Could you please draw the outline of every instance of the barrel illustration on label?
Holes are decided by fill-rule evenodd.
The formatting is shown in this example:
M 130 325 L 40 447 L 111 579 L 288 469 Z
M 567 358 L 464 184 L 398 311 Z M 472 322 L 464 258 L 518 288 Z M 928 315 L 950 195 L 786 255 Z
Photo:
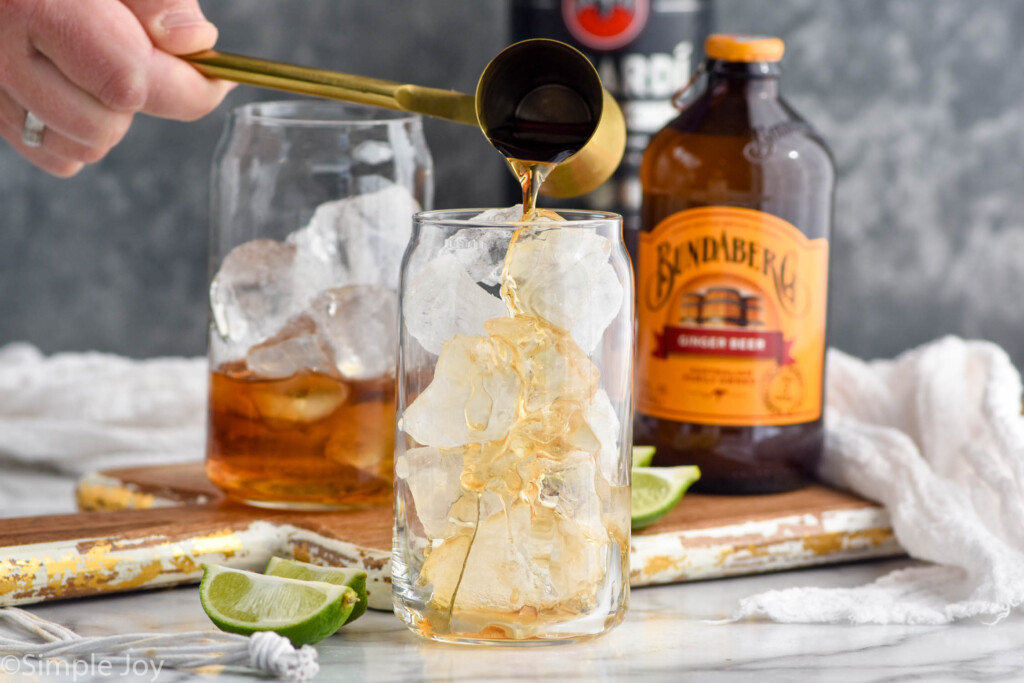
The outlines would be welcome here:
M 647 332 L 638 339 L 638 365 L 646 369 L 638 374 L 638 409 L 645 414 L 671 420 L 718 425 L 784 425 L 815 421 L 821 414 L 821 384 L 824 358 L 828 241 L 808 238 L 783 219 L 759 211 L 734 207 L 707 207 L 682 211 L 665 218 L 654 230 L 640 235 L 639 249 L 638 300 L 639 329 Z

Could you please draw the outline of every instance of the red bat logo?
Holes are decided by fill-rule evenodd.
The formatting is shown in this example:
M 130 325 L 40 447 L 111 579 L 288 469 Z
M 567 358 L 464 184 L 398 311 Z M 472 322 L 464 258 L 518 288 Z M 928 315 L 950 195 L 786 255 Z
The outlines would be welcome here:
M 597 50 L 606 51 L 616 50 L 632 42 L 645 27 L 649 14 L 649 0 L 562 0 L 562 9 L 563 19 L 571 35 L 586 47 Z

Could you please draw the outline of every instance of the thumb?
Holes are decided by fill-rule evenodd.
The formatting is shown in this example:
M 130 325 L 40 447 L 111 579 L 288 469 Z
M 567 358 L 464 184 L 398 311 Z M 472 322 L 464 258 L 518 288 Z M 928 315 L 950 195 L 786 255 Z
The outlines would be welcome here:
M 218 33 L 217 28 L 204 17 L 197 0 L 122 0 L 123 4 L 133 12 L 148 34 L 154 46 L 170 54 L 183 55 L 212 48 L 216 41 Z

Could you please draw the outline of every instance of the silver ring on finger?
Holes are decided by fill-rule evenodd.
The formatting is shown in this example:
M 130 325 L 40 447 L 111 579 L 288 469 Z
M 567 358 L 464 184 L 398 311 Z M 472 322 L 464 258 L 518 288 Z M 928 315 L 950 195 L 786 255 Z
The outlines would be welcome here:
M 29 147 L 41 147 L 46 128 L 45 124 L 35 115 L 31 111 L 27 111 L 24 122 L 22 133 L 22 142 Z

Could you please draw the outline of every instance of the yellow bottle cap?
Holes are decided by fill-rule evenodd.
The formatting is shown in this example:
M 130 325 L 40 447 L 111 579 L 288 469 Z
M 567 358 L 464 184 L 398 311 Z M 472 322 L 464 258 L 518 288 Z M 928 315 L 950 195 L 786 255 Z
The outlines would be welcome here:
M 732 62 L 777 62 L 782 59 L 785 49 L 784 42 L 778 38 L 766 36 L 739 34 L 711 34 L 705 42 L 705 52 L 708 58 Z

